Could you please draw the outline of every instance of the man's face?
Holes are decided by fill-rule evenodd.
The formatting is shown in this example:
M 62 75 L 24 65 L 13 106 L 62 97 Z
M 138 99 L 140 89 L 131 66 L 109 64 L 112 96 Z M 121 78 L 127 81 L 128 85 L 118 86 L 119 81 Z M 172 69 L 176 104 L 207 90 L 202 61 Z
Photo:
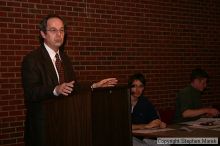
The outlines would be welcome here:
M 199 79 L 195 79 L 194 82 L 196 89 L 199 89 L 197 90 L 202 91 L 206 88 L 207 84 L 207 78 L 197 78 Z
M 142 94 L 144 90 L 144 85 L 138 80 L 134 80 L 132 84 L 133 87 L 131 89 L 131 95 L 136 98 L 137 98 L 142 95 Z
M 58 18 L 50 18 L 49 20 L 48 18 L 46 32 L 41 31 L 41 34 L 44 39 L 44 42 L 51 48 L 56 52 L 63 43 L 64 39 L 64 25 L 62 21 Z

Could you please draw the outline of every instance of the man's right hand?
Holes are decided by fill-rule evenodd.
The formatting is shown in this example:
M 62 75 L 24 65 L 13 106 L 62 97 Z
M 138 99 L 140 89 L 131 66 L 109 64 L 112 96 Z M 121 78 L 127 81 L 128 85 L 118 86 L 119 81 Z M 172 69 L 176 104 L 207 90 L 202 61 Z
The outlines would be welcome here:
M 61 84 L 56 86 L 55 89 L 55 90 L 58 95 L 62 95 L 61 94 L 65 96 L 68 96 L 73 90 L 75 81 L 72 81 L 67 83 L 63 83 Z
M 211 107 L 209 108 L 205 108 L 205 112 L 207 117 L 215 117 L 219 115 L 220 113 L 217 109 Z

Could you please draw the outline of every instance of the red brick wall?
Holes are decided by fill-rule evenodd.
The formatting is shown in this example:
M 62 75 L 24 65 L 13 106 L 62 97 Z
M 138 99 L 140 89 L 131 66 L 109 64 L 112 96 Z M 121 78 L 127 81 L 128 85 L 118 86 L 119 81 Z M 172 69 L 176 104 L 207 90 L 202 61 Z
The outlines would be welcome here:
M 22 2 L 15 0 L 0 0 L 0 109 L 0 145 L 23 146 L 23 131 L 25 112 L 21 82 L 21 78 L 20 69 L 23 56 L 38 46 L 38 33 L 37 26 L 42 17 L 49 13 L 56 13 L 62 15 L 67 20 L 68 26 L 68 38 L 66 49 L 72 60 L 79 80 L 91 80 L 96 81 L 106 77 L 117 77 L 120 84 L 126 84 L 128 77 L 135 72 L 141 72 L 145 74 L 148 82 L 146 89 L 146 94 L 158 108 L 174 108 L 175 94 L 178 90 L 188 84 L 190 71 L 195 67 L 201 66 L 208 71 L 211 77 L 208 88 L 204 96 L 203 101 L 207 105 L 220 103 L 220 53 L 219 49 L 220 45 L 220 5 L 219 0 L 211 0 L 207 1 L 195 0 L 181 0 L 177 1 L 169 0 L 124 0 L 120 1 L 116 0 L 83 0 L 76 1 L 54 0 L 45 1 L 39 0 L 22 0 Z

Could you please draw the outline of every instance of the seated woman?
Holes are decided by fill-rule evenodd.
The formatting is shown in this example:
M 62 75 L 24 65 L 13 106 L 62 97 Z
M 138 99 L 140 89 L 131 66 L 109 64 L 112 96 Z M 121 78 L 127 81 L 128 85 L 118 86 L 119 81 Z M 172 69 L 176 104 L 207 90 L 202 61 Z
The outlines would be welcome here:
M 131 103 L 131 107 L 132 107 L 131 111 L 132 123 L 132 130 L 150 128 L 156 128 L 154 127 L 162 128 L 166 128 L 166 123 L 162 122 L 159 118 L 159 117 L 155 108 L 147 98 L 143 95 L 145 86 L 146 85 L 146 81 L 143 75 L 139 73 L 131 76 L 128 82 L 128 86 L 130 87 Z M 139 138 L 133 137 L 133 146 L 156 145 L 156 140 L 147 139 L 143 139 L 143 140 Z

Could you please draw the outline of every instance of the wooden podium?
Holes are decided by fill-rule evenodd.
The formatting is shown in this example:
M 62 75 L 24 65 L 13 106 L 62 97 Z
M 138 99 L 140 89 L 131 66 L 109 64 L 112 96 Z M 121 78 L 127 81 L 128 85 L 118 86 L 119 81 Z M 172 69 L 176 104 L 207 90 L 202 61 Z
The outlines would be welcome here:
M 130 98 L 127 87 L 123 86 L 115 86 L 117 87 L 105 88 L 89 89 L 85 89 L 74 95 L 69 97 L 61 98 L 56 99 L 51 101 L 44 104 L 44 108 L 47 119 L 45 124 L 47 140 L 47 146 L 132 146 L 131 120 L 130 113 Z

